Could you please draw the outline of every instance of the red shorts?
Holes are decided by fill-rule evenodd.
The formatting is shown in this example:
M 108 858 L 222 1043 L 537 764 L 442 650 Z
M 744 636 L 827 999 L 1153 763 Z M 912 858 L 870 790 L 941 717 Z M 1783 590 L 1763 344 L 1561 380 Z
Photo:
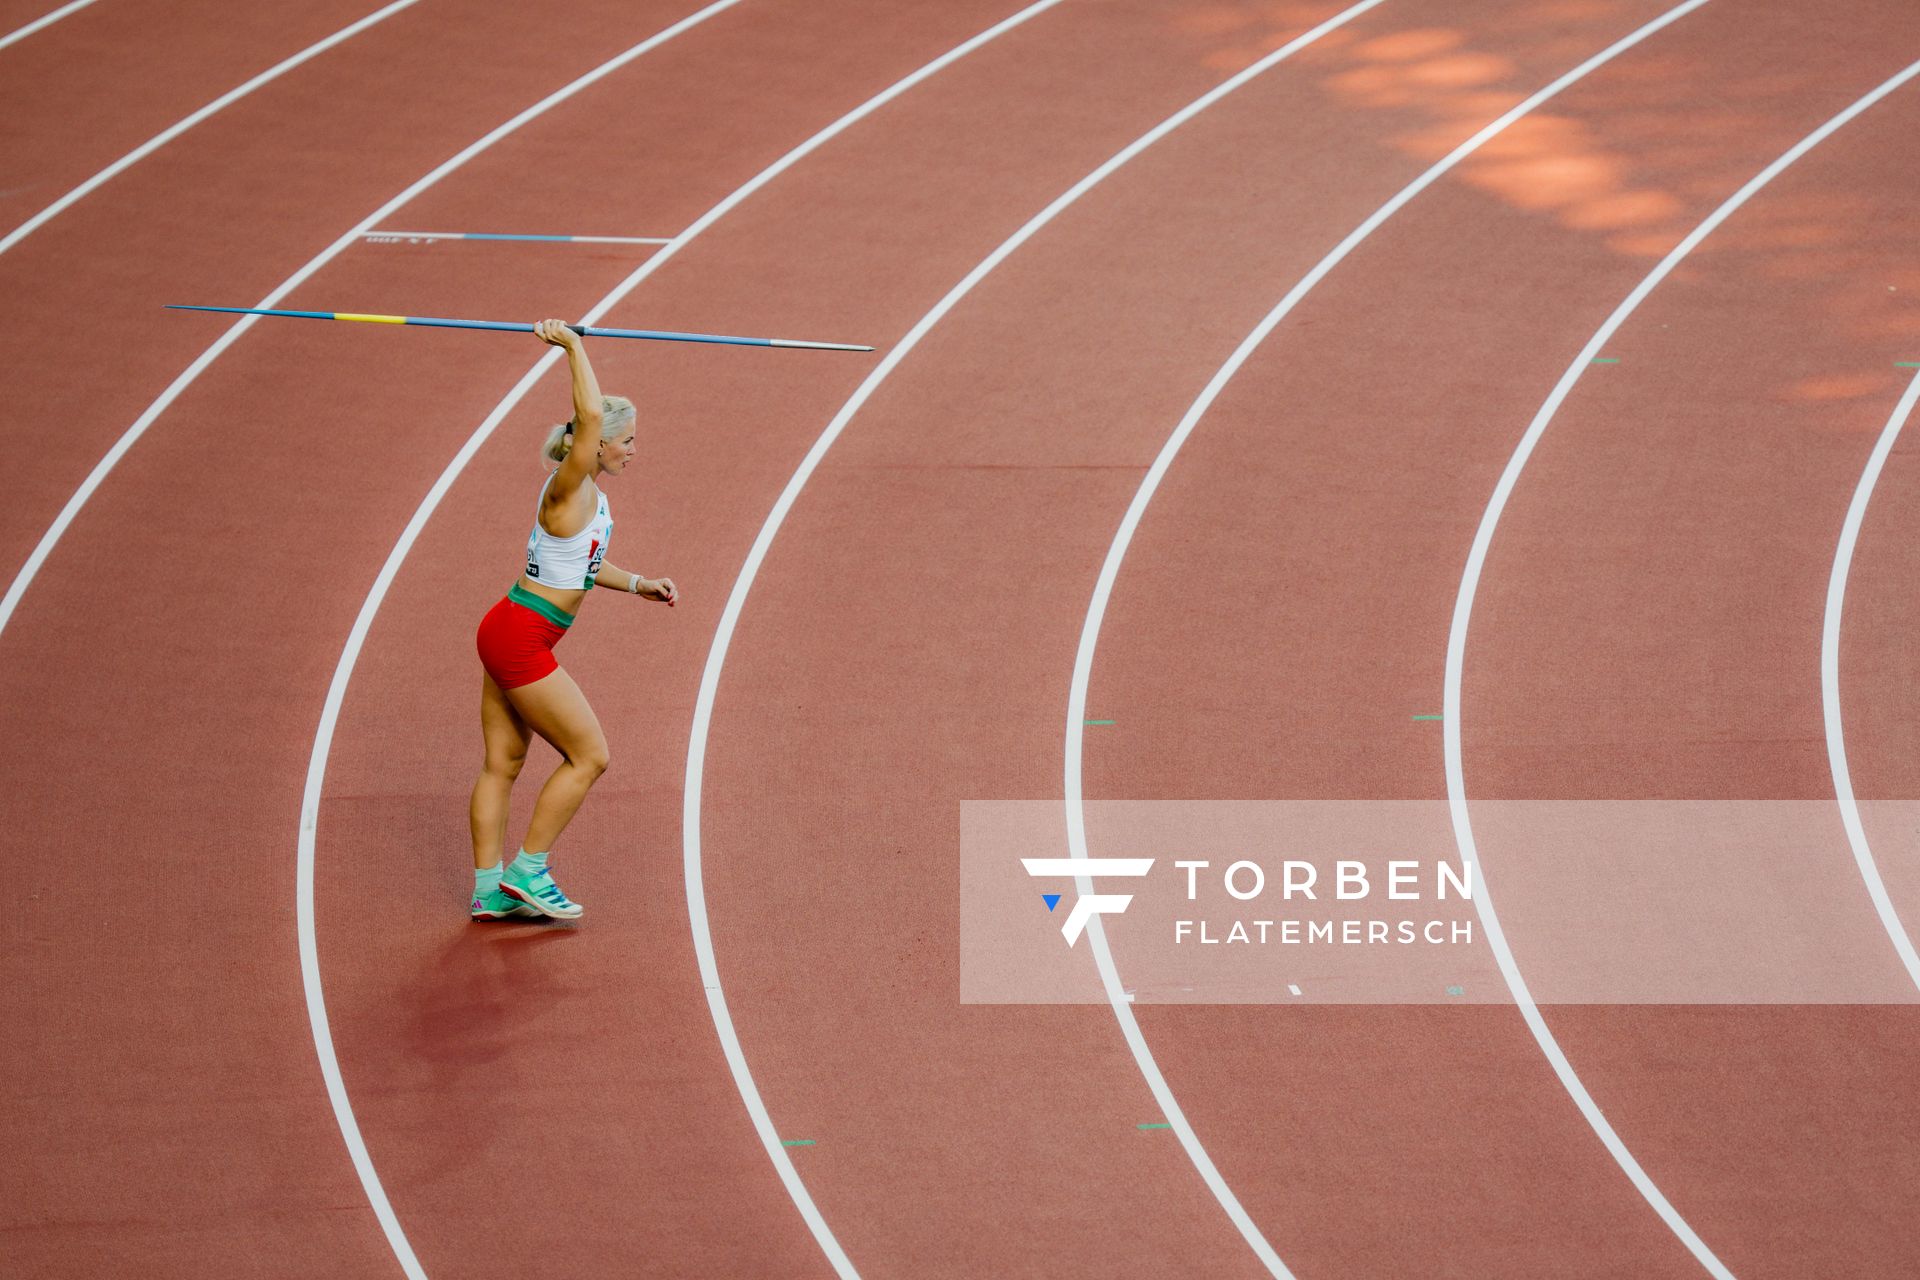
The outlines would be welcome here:
M 565 634 L 573 618 L 548 602 L 517 585 L 483 617 L 476 634 L 476 645 L 483 667 L 502 690 L 523 686 L 544 678 L 559 668 L 551 650 Z M 555 619 L 566 618 L 566 624 Z

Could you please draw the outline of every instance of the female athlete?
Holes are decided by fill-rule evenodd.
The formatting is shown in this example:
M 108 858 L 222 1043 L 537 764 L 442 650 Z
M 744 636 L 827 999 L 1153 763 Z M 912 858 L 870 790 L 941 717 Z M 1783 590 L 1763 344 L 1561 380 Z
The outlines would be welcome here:
M 642 578 L 604 562 L 614 522 L 598 479 L 621 474 L 635 455 L 635 410 L 629 399 L 602 396 L 581 337 L 559 320 L 547 319 L 533 329 L 542 340 L 566 350 L 571 368 L 573 420 L 551 430 L 542 457 L 557 465 L 542 490 L 527 547 L 525 572 L 481 621 L 476 639 L 483 670 L 481 725 L 485 747 L 484 765 L 472 793 L 470 815 L 475 871 L 472 919 L 493 920 L 516 915 L 576 919 L 583 911 L 558 888 L 548 865 L 550 851 L 609 761 L 607 742 L 595 715 L 576 683 L 551 654 L 591 588 L 598 585 L 672 605 L 678 600 L 672 580 Z M 525 842 L 510 865 L 500 866 L 512 787 L 524 764 L 531 733 L 538 733 L 563 756 L 538 796 Z

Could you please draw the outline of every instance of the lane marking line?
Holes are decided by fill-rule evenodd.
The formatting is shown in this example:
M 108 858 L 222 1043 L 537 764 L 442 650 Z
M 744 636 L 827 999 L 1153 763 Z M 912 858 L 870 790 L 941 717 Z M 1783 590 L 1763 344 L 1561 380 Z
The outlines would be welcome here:
M 1843 732 L 1839 680 L 1839 648 L 1846 585 L 1859 534 L 1870 499 L 1885 462 L 1920 397 L 1920 374 L 1916 374 L 1893 410 L 1860 477 L 1844 521 L 1831 572 L 1822 629 L 1821 664 L 1822 701 L 1829 763 L 1845 829 L 1859 872 L 1883 926 L 1911 981 L 1920 989 L 1920 956 L 1892 901 L 1869 845 L 1851 779 Z
M 0 238 L 0 255 L 6 252 L 42 225 L 126 169 L 215 114 L 322 53 L 415 4 L 419 0 L 396 0 L 392 3 L 300 51 L 188 115 L 101 170 Z
M 799 465 L 764 522 L 729 595 L 704 672 L 690 737 L 683 827 L 690 867 L 697 865 L 702 770 L 716 691 L 735 626 L 761 565 L 792 504 L 841 432 L 884 380 L 950 310 L 1017 248 L 1110 174 L 1188 120 L 1298 50 L 1379 5 L 1384 0 L 1363 0 L 1270 53 L 1192 102 L 1110 158 L 1043 209 L 980 262 L 892 347 L 830 422 Z M 1110 1005 L 1143 1076 L 1180 1135 L 1184 1150 L 1248 1245 L 1276 1277 L 1292 1277 L 1220 1175 L 1178 1108 L 1140 1032 L 1111 961 L 1097 915 L 1088 931 Z M 704 905 L 692 901 L 698 877 L 690 872 L 688 882 L 693 915 L 704 927 Z M 1075 879 L 1081 896 L 1092 896 L 1091 881 L 1082 875 Z M 1085 859 L 1084 837 L 1076 856 Z M 1084 697 L 1076 714 L 1085 719 Z
M 1799 142 L 1735 192 L 1665 256 L 1603 323 L 1568 367 L 1532 421 L 1505 468 L 1483 514 L 1464 571 L 1449 632 L 1444 697 L 1446 715 L 1444 749 L 1449 806 L 1463 865 L 1476 884 L 1474 903 L 1490 948 L 1534 1038 L 1599 1138 L 1642 1195 L 1711 1275 L 1728 1280 L 1732 1275 L 1659 1191 L 1601 1112 L 1554 1038 L 1516 965 L 1493 906 L 1492 894 L 1481 871 L 1470 819 L 1464 779 L 1460 714 L 1465 645 L 1471 613 L 1484 563 L 1498 520 L 1536 444 L 1594 356 L 1615 334 L 1644 299 L 1704 239 L 1782 171 L 1843 126 L 1920 72 L 1918 61 L 1852 104 Z
M 1067 710 L 1065 763 L 1068 840 L 1074 856 L 1087 856 L 1082 773 L 1084 741 L 1082 728 L 1095 647 L 1118 571 L 1144 512 L 1177 453 L 1202 417 L 1252 352 L 1313 288 L 1380 225 L 1490 139 L 1568 87 L 1682 17 L 1701 7 L 1708 0 L 1687 0 L 1593 56 L 1519 104 L 1469 138 L 1380 207 L 1307 273 L 1249 334 L 1216 373 L 1176 427 L 1149 470 L 1126 513 L 1104 563 L 1089 606 L 1074 667 Z M 1112 968 L 1101 923 L 1097 918 L 1088 930 L 1104 976 Z M 1456 732 L 1454 704 L 1449 704 L 1444 716 L 1448 733 Z M 1185 1124 L 1170 1096 L 1165 1112 L 1178 1123 Z
M 92 4 L 96 0 L 73 0 L 73 2 L 31 21 L 0 38 L 0 51 L 5 48 L 64 18 Z
M 665 245 L 671 243 L 671 238 L 579 235 L 404 231 L 396 230 L 373 230 L 364 234 L 368 241 L 391 241 L 400 239 L 434 241 L 438 240 L 512 242 L 578 243 L 646 245 Z
M 302 808 L 300 841 L 303 944 L 312 930 L 312 877 L 318 810 L 332 738 L 353 669 L 380 606 L 420 533 L 466 464 L 562 353 L 556 347 L 539 357 L 453 457 L 408 522 L 373 583 L 343 649 L 317 729 Z M 690 745 L 683 851 L 691 926 L 707 1004 L 736 1086 L 768 1157 L 825 1256 L 843 1280 L 857 1280 L 858 1275 L 809 1195 L 782 1143 L 752 1077 L 726 1003 L 705 906 L 698 833 L 698 783 L 700 760 Z M 995 38 L 1063 1 L 1040 0 L 919 68 L 813 135 L 721 200 L 621 282 L 581 319 L 593 324 L 704 231 L 762 187 L 840 133 L 926 79 Z M 568 86 L 540 108 L 563 99 L 683 29 L 740 1 L 721 0 Z M 341 245 L 351 242 L 404 201 L 396 199 L 342 238 Z M 246 327 L 243 320 L 223 343 Z

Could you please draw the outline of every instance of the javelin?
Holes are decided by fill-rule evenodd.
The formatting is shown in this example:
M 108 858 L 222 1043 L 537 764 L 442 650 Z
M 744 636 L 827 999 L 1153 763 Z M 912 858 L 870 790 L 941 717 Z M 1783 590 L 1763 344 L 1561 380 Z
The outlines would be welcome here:
M 528 323 L 367 314 L 167 304 L 168 309 L 415 326 L 522 332 L 534 332 L 535 325 Z M 783 339 L 728 336 L 680 332 L 594 327 L 568 323 L 568 329 L 584 337 L 620 338 L 785 348 L 863 352 L 874 351 L 872 346 L 840 344 Z

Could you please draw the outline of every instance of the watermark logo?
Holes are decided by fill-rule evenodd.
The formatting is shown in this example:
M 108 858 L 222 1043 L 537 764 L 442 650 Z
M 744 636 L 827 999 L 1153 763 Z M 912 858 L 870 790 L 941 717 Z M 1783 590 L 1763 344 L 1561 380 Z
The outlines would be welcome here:
M 1836 835 L 1830 800 L 1476 800 L 1473 853 L 1465 861 L 1447 800 L 1090 800 L 1077 816 L 1056 800 L 962 800 L 959 805 L 959 999 L 966 1004 L 1103 1006 L 1125 994 L 1137 1005 L 1404 1005 L 1511 1002 L 1508 967 L 1517 965 L 1525 993 L 1541 1005 L 1915 1005 L 1914 985 L 1892 954 L 1856 879 L 1832 875 L 1833 856 L 1849 865 L 1845 832 Z M 1920 800 L 1877 800 L 1863 812 L 1871 836 L 1886 848 L 1891 885 L 1901 864 L 1920 875 Z M 1113 955 L 1112 968 L 1089 965 L 1078 935 L 1092 932 Z
M 1030 877 L 1146 877 L 1153 864 L 1153 858 L 1021 858 Z M 1103 894 L 1091 893 L 1078 896 L 1062 926 L 1062 933 L 1071 948 L 1076 942 L 1093 914 L 1120 914 L 1132 900 L 1131 894 Z M 1043 895 L 1051 912 L 1057 904 L 1060 895 Z

